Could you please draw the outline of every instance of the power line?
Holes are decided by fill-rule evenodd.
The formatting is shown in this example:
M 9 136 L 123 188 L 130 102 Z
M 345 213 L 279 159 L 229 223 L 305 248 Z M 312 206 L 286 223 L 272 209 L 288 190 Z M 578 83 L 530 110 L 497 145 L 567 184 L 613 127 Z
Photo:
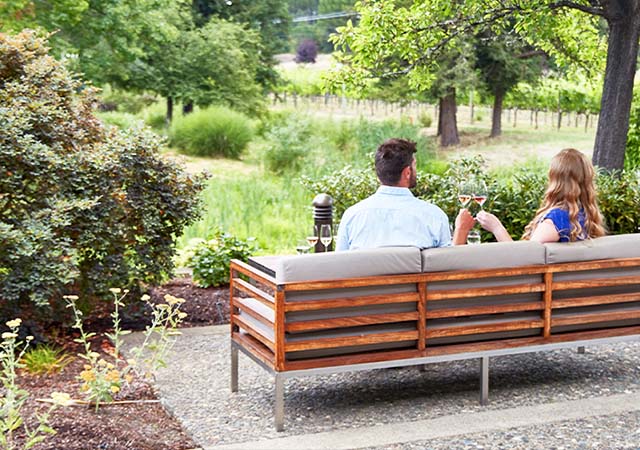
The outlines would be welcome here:
M 345 17 L 355 17 L 359 14 L 355 12 L 334 12 L 330 13 L 318 14 L 294 17 L 291 22 L 309 22 L 313 21 L 329 19 Z

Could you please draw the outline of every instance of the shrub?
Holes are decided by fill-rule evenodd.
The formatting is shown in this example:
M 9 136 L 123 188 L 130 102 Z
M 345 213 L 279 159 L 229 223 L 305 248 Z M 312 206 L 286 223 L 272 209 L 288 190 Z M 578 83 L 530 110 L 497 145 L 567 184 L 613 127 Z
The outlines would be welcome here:
M 140 120 L 132 114 L 113 111 L 107 112 L 98 113 L 97 116 L 104 124 L 115 126 L 121 129 L 125 129 L 132 128 L 139 125 Z
M 150 131 L 138 128 L 121 131 L 116 129 L 106 130 L 92 114 L 93 95 L 58 62 L 47 54 L 46 43 L 28 30 L 14 37 L 0 34 L 0 135 L 0 232 L 3 250 L 0 254 L 0 299 L 3 307 L 14 308 L 32 302 L 44 308 L 57 293 L 78 289 L 89 296 L 106 292 L 106 282 L 130 286 L 161 281 L 171 272 L 175 238 L 198 216 L 199 193 L 203 187 L 203 177 L 188 175 L 176 164 L 159 156 L 162 141 Z
M 640 92 L 639 94 L 640 89 L 634 89 L 634 93 L 629 124 L 629 128 L 626 147 L 624 165 L 625 170 L 636 170 L 640 169 Z
M 136 114 L 145 108 L 157 102 L 154 96 L 147 94 L 137 94 L 118 89 L 113 89 L 108 86 L 106 86 L 99 94 L 100 103 L 99 108 L 104 111 L 115 111 L 132 114 Z
M 296 56 L 295 61 L 298 63 L 315 63 L 316 61 L 318 50 L 317 45 L 315 41 L 311 39 L 304 39 L 298 46 L 296 52 Z
M 250 238 L 245 241 L 237 238 L 218 229 L 214 232 L 213 236 L 207 240 L 197 240 L 192 243 L 192 248 L 185 251 L 191 254 L 187 261 L 187 267 L 192 268 L 194 281 L 199 285 L 203 287 L 219 286 L 229 282 L 229 268 L 231 259 L 239 259 L 244 261 L 258 249 L 254 238 Z
M 291 170 L 295 171 L 299 170 L 306 153 L 311 130 L 311 123 L 306 119 L 297 119 L 293 115 L 290 120 L 283 126 L 275 126 L 267 133 L 265 137 L 267 141 L 267 149 L 265 153 L 265 164 L 267 169 L 275 173 L 280 174 Z
M 432 119 L 431 115 L 425 112 L 423 112 L 418 116 L 418 120 L 421 126 L 427 128 L 431 126 L 432 124 Z
M 254 135 L 250 121 L 245 115 L 223 107 L 211 107 L 204 110 L 197 111 L 188 115 L 174 119 L 170 131 L 170 143 L 187 154 L 197 156 L 222 156 L 230 158 L 238 158 L 246 148 Z

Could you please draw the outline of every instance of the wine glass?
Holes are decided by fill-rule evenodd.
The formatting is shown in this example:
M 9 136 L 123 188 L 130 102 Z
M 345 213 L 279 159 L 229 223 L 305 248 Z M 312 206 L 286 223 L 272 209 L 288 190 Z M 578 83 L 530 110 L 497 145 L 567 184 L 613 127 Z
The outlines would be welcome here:
M 479 206 L 482 211 L 483 204 L 487 201 L 488 193 L 486 183 L 482 180 L 476 180 L 473 195 L 473 199 Z
M 313 225 L 312 228 L 309 229 L 309 233 L 306 238 L 307 243 L 308 243 L 310 248 L 314 248 L 318 241 L 319 237 L 318 229 L 317 225 Z
M 480 244 L 481 242 L 481 238 L 480 231 L 476 230 L 472 230 L 468 232 L 467 240 L 467 244 Z
M 322 226 L 321 224 L 320 235 L 320 239 L 321 243 L 325 246 L 325 252 L 329 251 L 328 250 L 328 247 L 331 243 L 333 238 L 332 237 L 332 233 L 331 226 L 327 224 L 323 224 Z
M 472 192 L 473 190 L 471 184 L 467 181 L 461 181 L 458 186 L 458 199 L 464 209 L 467 206 L 472 197 Z
M 296 247 L 296 252 L 299 254 L 305 254 L 309 253 L 310 245 L 309 245 L 307 240 L 305 239 L 300 239 L 297 244 Z

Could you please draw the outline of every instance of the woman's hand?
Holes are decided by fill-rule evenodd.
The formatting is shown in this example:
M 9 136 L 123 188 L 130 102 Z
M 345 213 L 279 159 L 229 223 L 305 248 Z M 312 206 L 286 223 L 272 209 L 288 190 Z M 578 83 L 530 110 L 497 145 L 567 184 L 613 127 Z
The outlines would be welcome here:
M 511 237 L 498 218 L 494 215 L 485 211 L 481 211 L 476 215 L 476 219 L 484 229 L 492 233 L 496 238 L 498 242 L 507 241 L 512 241 Z

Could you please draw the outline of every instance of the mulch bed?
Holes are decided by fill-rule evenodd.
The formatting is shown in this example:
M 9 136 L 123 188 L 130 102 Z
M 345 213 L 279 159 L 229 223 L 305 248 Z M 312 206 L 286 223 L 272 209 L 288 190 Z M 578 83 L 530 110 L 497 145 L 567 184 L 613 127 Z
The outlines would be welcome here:
M 97 412 L 94 407 L 74 406 L 56 408 L 48 423 L 57 432 L 33 448 L 48 450 L 58 449 L 73 450 L 122 450 L 126 449 L 147 450 L 185 450 L 195 448 L 196 444 L 185 433 L 176 419 L 169 415 L 159 403 L 141 403 L 101 406 Z M 162 286 L 151 289 L 150 294 L 153 302 L 162 303 L 166 293 L 186 300 L 181 309 L 188 314 L 182 326 L 189 327 L 229 323 L 229 287 L 203 289 L 193 285 L 190 278 L 177 278 Z M 83 369 L 84 360 L 77 357 L 60 372 L 55 374 L 35 376 L 25 372 L 19 375 L 18 385 L 29 392 L 30 396 L 22 411 L 28 413 L 27 423 L 33 427 L 35 413 L 47 411 L 49 406 L 36 400 L 49 398 L 52 392 L 66 392 L 78 400 L 80 383 L 76 378 Z M 110 325 L 108 312 L 104 311 L 101 317 L 90 317 L 84 325 L 97 333 L 92 342 L 92 349 L 104 355 L 111 348 L 104 335 Z M 150 384 L 142 378 L 135 378 L 131 389 L 117 400 L 157 400 L 157 396 Z M 123 320 L 126 328 L 143 329 L 148 322 L 143 315 L 131 314 Z M 59 345 L 63 342 L 66 354 L 77 355 L 81 350 L 79 344 L 71 342 L 73 336 L 58 337 Z

